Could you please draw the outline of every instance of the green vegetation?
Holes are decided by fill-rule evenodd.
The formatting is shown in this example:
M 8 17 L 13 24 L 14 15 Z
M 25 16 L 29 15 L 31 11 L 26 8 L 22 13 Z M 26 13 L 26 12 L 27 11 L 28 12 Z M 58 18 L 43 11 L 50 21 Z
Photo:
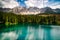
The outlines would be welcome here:
M 0 23 L 3 23 L 7 25 L 11 25 L 21 23 L 32 23 L 45 24 L 51 24 L 56 25 L 60 25 L 60 19 L 59 16 L 60 18 L 59 14 L 53 15 L 55 14 L 48 14 L 36 15 L 18 15 L 10 12 L 8 13 L 4 12 L 0 12 Z
M 3 23 L 7 25 L 17 24 L 18 22 L 17 15 L 14 15 L 16 14 L 9 12 L 11 13 L 1 12 L 0 13 L 1 17 L 0 15 L 0 23 Z

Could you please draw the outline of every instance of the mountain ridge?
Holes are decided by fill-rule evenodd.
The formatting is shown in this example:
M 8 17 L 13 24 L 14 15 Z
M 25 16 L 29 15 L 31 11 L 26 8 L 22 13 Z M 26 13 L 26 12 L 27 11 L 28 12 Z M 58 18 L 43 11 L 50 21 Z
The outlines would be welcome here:
M 35 14 L 35 15 L 39 13 L 60 13 L 60 9 L 59 8 L 55 9 L 53 9 L 49 7 L 40 8 L 40 9 L 36 7 L 31 7 L 27 8 L 23 7 L 16 7 L 12 9 L 6 8 L 0 8 L 0 11 L 7 12 L 12 12 L 16 14 Z

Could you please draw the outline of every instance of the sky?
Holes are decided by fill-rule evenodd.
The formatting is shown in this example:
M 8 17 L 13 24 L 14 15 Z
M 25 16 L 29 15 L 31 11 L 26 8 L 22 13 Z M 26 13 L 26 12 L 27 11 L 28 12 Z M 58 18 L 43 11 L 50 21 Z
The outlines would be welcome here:
M 37 8 L 49 7 L 54 8 L 52 9 L 60 8 L 60 0 L 0 0 L 0 7 L 5 8 L 13 8 L 19 6 L 28 7 L 26 8 L 33 7 L 39 7 Z

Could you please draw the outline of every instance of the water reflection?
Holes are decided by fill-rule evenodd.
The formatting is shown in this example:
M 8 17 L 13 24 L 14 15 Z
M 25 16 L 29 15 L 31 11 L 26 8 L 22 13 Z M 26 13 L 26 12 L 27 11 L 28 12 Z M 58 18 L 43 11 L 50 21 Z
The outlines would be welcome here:
M 60 28 L 56 28 L 58 29 L 53 28 L 51 31 L 52 36 L 53 40 L 60 40 Z M 53 33 L 54 33 L 54 34 L 53 35 Z
M 27 34 L 27 28 L 22 28 L 24 29 L 21 29 L 20 33 L 18 29 L 18 36 L 17 40 L 25 40 L 25 38 Z
M 17 25 L 12 26 L 14 27 L 4 29 L 3 32 L 0 32 L 0 40 L 60 40 L 59 36 L 60 38 L 60 28 L 51 28 L 51 25 L 45 25 L 33 24 L 19 24 Z M 54 26 L 53 25 L 53 27 L 54 27 Z M 56 27 L 57 27 L 57 26 L 56 25 Z M 60 27 L 60 26 L 59 25 L 59 27 Z
M 18 36 L 15 32 L 7 32 L 9 33 L 5 32 L 7 33 L 2 33 L 0 39 L 1 40 L 16 40 Z
M 45 26 L 47 25 L 42 25 L 41 28 L 42 26 L 44 31 L 43 34 L 43 40 L 52 40 L 51 37 L 51 26 L 49 25 Z M 44 28 L 47 27 L 49 28 Z

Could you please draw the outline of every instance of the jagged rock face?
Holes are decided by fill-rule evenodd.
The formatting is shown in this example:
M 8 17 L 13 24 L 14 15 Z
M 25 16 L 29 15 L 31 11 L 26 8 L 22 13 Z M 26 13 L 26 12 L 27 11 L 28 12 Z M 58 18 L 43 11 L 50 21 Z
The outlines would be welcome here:
M 25 14 L 23 15 L 27 14 L 26 15 L 30 14 L 34 14 L 45 13 L 60 13 L 60 9 L 52 9 L 49 7 L 42 8 L 40 9 L 36 7 L 24 8 L 26 7 L 16 7 L 12 9 L 8 8 L 0 8 L 0 11 L 7 12 L 12 12 L 16 14 Z
M 0 11 L 5 12 L 11 12 L 13 10 L 9 8 L 0 8 Z
M 42 13 L 54 13 L 53 9 L 52 9 L 48 7 L 44 7 L 46 8 L 41 8 L 40 11 Z
M 26 11 L 26 8 L 22 7 L 16 7 L 12 9 L 12 12 L 16 13 L 20 13 L 21 12 Z
M 53 10 L 55 13 L 60 13 L 60 9 L 58 8 Z
M 39 8 L 33 7 L 28 8 L 22 7 L 15 7 L 17 8 L 13 8 L 12 12 L 19 14 L 36 14 L 40 11 Z
M 31 12 L 35 12 L 40 11 L 39 8 L 33 7 L 28 8 L 22 7 L 15 7 L 17 8 L 13 8 L 13 12 L 18 12 L 16 13 L 28 11 Z
M 35 7 L 31 7 L 27 9 L 31 12 L 39 12 L 41 10 L 39 8 Z

